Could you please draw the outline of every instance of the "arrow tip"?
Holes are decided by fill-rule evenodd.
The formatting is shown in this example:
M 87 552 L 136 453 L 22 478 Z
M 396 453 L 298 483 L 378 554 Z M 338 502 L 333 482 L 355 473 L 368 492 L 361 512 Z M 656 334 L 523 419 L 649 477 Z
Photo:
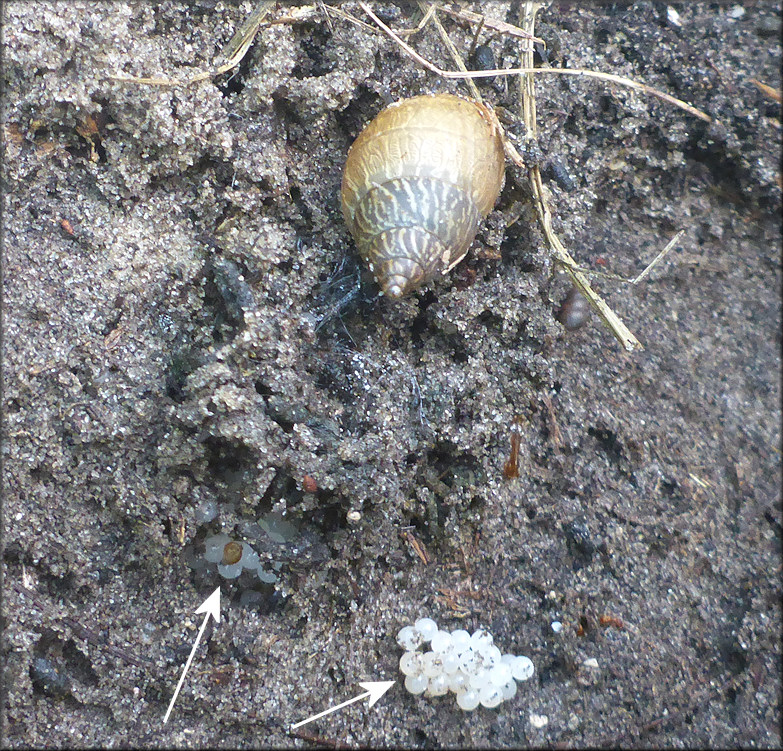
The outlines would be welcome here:
M 390 688 L 394 685 L 395 681 L 378 681 L 376 682 L 364 682 L 358 683 L 361 687 L 370 692 L 370 695 L 368 707 L 372 707 Z
M 213 617 L 218 624 L 220 621 L 220 587 L 218 587 L 199 607 L 195 612 L 196 614 L 207 613 Z

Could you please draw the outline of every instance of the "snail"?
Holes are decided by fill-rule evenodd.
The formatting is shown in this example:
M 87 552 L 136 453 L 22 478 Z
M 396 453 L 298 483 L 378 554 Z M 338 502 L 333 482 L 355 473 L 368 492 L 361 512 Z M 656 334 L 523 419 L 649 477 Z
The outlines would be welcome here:
M 466 254 L 482 221 L 492 209 L 503 185 L 505 164 L 502 133 L 494 114 L 486 106 L 449 94 L 420 96 L 400 101 L 383 110 L 359 135 L 349 151 L 343 175 L 341 197 L 343 215 L 360 253 L 385 295 L 397 299 L 455 266 Z
M 556 315 L 557 320 L 569 331 L 573 331 L 582 327 L 588 320 L 590 316 L 590 306 L 587 300 L 574 285 L 568 292 Z

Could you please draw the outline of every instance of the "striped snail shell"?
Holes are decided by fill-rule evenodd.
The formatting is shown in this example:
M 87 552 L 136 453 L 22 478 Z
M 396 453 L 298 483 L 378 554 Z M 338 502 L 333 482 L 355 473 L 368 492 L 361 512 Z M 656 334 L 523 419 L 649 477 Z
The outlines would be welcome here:
M 349 151 L 343 176 L 341 195 L 343 215 L 360 253 L 385 295 L 396 299 L 452 268 L 465 256 L 482 221 L 492 209 L 502 187 L 505 163 L 502 135 L 493 113 L 483 105 L 448 94 L 420 96 L 400 101 L 383 110 L 360 134 Z

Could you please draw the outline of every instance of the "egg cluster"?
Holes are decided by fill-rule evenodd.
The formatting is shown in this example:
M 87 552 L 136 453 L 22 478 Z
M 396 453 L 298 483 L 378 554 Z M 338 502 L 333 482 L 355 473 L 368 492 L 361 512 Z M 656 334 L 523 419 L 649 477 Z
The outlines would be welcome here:
M 205 559 L 211 563 L 216 563 L 218 572 L 226 579 L 234 579 L 240 576 L 244 568 L 256 574 L 261 581 L 268 583 L 274 583 L 277 577 L 273 574 L 266 571 L 257 552 L 247 542 L 239 542 L 224 534 L 218 534 L 208 537 L 205 541 Z
M 465 711 L 470 711 L 481 705 L 488 708 L 496 707 L 516 694 L 516 681 L 527 681 L 534 673 L 533 663 L 528 657 L 503 654 L 493 643 L 493 636 L 483 628 L 471 634 L 464 630 L 447 631 L 439 629 L 435 621 L 429 618 L 420 618 L 411 626 L 404 626 L 397 635 L 397 642 L 405 651 L 399 662 L 401 672 L 405 675 L 405 688 L 412 694 L 423 694 L 428 697 L 441 696 L 450 692 L 455 694 L 458 706 Z M 429 643 L 431 651 L 419 651 L 419 647 Z

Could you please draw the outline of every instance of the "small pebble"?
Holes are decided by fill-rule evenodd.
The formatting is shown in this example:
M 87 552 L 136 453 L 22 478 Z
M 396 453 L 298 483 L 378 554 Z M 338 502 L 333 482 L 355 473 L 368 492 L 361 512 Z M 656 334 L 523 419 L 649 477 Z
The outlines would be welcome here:
M 553 632 L 557 634 L 561 632 L 563 627 L 561 622 L 557 621 L 553 621 L 551 624 L 551 628 Z
M 64 671 L 60 669 L 51 661 L 43 657 L 37 657 L 33 659 L 30 669 L 30 676 L 33 683 L 36 688 L 51 696 L 62 696 L 70 692 L 70 682 Z
M 532 712 L 529 716 L 530 724 L 535 728 L 540 729 L 544 727 L 548 724 L 548 717 L 545 715 L 539 715 Z

